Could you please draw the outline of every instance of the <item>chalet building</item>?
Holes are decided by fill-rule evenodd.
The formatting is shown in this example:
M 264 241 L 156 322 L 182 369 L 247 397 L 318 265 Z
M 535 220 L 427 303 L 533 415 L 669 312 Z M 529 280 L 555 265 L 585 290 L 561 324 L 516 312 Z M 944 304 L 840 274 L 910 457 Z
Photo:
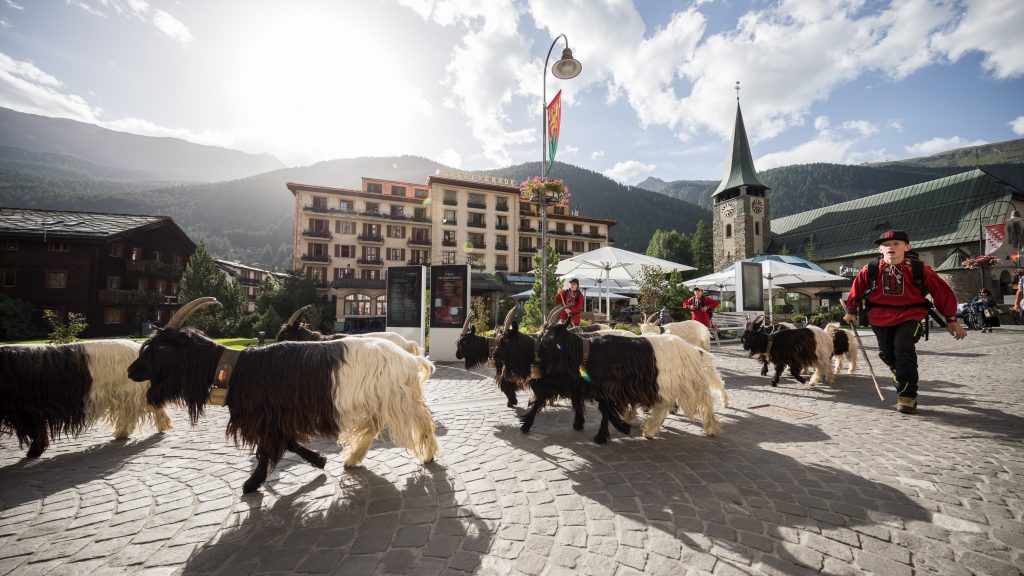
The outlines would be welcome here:
M 505 289 L 490 273 L 512 275 L 533 273 L 533 256 L 540 250 L 540 214 L 537 207 L 521 201 L 518 183 L 513 180 L 457 173 L 432 175 L 424 185 L 362 177 L 359 191 L 295 183 L 286 184 L 295 199 L 295 232 L 293 268 L 305 271 L 314 281 L 322 298 L 336 298 L 339 323 L 348 317 L 381 316 L 386 312 L 385 272 L 388 265 L 470 264 L 474 270 L 473 291 L 501 292 Z M 609 233 L 616 220 L 588 217 L 562 207 L 547 207 L 548 241 L 563 259 L 611 244 Z
M 736 261 L 764 254 L 786 254 L 811 260 L 829 272 L 851 278 L 866 264 L 880 257 L 873 242 L 885 230 L 896 229 L 906 230 L 920 259 L 935 269 L 953 288 L 961 302 L 972 299 L 983 283 L 999 301 L 1012 293 L 1020 271 L 1017 263 L 1007 257 L 1024 247 L 1024 231 L 1021 219 L 1011 220 L 1009 215 L 1024 208 L 1024 192 L 990 173 L 978 169 L 829 206 L 774 219 L 770 217 L 768 187 L 758 181 L 738 101 L 734 132 L 723 179 L 713 195 L 714 268 L 716 272 Z M 1000 264 L 986 271 L 964 269 L 960 262 L 981 252 L 983 226 L 1007 222 L 1006 244 L 997 254 Z M 816 310 L 824 300 L 835 305 L 849 288 L 817 286 L 788 290 L 786 296 L 800 313 Z
M 41 325 L 42 309 L 52 309 L 62 316 L 68 312 L 84 313 L 88 326 L 85 337 L 124 336 L 139 333 L 144 323 L 165 323 L 177 308 L 178 281 L 186 262 L 197 247 L 170 217 L 26 209 L 0 208 L 0 292 L 34 305 Z
M 215 263 L 222 271 L 230 281 L 238 283 L 244 290 L 248 298 L 247 311 L 251 313 L 255 311 L 255 301 L 259 296 L 262 282 L 267 275 L 285 276 L 278 273 L 236 262 L 219 259 L 215 259 Z

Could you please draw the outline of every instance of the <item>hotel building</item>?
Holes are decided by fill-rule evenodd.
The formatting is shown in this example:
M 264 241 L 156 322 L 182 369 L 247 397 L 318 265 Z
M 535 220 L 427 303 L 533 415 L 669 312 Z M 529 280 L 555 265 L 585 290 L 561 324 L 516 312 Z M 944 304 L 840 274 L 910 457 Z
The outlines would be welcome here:
M 385 276 L 386 266 L 446 264 L 470 264 L 475 272 L 530 274 L 533 270 L 532 259 L 541 246 L 540 215 L 537 207 L 520 201 L 518 182 L 513 180 L 448 172 L 429 177 L 425 185 L 362 177 L 359 191 L 295 183 L 285 184 L 295 197 L 295 220 L 293 268 L 304 271 L 313 280 L 321 297 L 327 300 L 330 288 L 336 290 L 337 316 L 340 322 L 349 317 L 383 316 L 386 311 Z M 581 216 L 577 210 L 551 206 L 547 209 L 548 240 L 563 259 L 611 244 L 609 230 L 617 221 Z

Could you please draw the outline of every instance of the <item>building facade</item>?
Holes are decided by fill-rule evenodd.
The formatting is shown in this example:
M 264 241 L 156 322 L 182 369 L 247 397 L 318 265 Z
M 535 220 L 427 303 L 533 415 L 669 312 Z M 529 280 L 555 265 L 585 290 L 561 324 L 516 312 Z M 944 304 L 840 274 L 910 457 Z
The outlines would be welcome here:
M 475 272 L 530 273 L 533 269 L 532 259 L 541 247 L 540 214 L 537 207 L 520 201 L 518 183 L 511 180 L 452 173 L 431 176 L 424 185 L 363 177 L 359 191 L 293 183 L 286 184 L 295 199 L 295 228 L 293 266 L 313 279 L 322 298 L 336 298 L 338 322 L 350 317 L 382 316 L 386 313 L 385 270 L 392 265 L 470 264 Z M 548 207 L 548 241 L 563 259 L 611 244 L 609 232 L 615 220 L 586 217 L 562 207 Z
M 0 210 L 0 292 L 35 305 L 40 327 L 43 309 L 52 309 L 62 317 L 68 312 L 84 314 L 88 327 L 83 335 L 87 337 L 137 335 L 145 324 L 166 322 L 177 307 L 178 282 L 186 262 L 197 247 L 170 217 L 4 208 Z
M 219 259 L 215 259 L 215 263 L 225 274 L 229 281 L 238 283 L 246 294 L 248 299 L 246 310 L 251 313 L 255 311 L 255 301 L 259 296 L 263 280 L 268 276 L 277 273 L 237 262 Z

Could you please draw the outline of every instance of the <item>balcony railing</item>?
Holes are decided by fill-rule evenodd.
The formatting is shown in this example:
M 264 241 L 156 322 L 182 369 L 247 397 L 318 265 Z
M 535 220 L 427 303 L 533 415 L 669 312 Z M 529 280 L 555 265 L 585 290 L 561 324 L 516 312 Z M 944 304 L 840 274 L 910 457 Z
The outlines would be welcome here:
M 331 209 L 325 205 L 304 205 L 303 209 L 307 211 L 322 213 L 328 213 L 333 211 Z
M 509 209 L 508 204 L 506 203 L 498 203 L 496 206 L 496 211 L 508 211 Z
M 507 271 L 509 267 L 505 264 L 496 264 L 494 268 L 495 268 L 496 271 Z
M 531 227 L 520 227 L 519 230 L 520 232 L 533 233 L 539 233 L 539 229 Z
M 487 207 L 486 202 L 479 202 L 467 201 L 467 207 L 477 209 L 482 209 L 486 210 Z
M 557 253 L 561 255 L 572 255 L 574 252 L 572 250 L 564 249 L 561 249 L 557 250 Z
M 313 230 L 309 229 L 304 229 L 306 230 L 302 230 L 301 235 L 308 238 L 326 239 L 328 240 L 333 238 L 333 234 L 329 230 L 323 229 L 317 229 Z
M 539 250 L 535 247 L 530 246 L 524 247 L 524 246 L 520 246 L 518 251 L 525 253 L 535 253 Z
M 383 266 L 384 264 L 383 260 L 379 259 L 363 258 L 358 258 L 356 263 L 362 265 L 379 266 Z
M 472 245 L 473 249 L 486 249 L 487 245 L 483 242 L 479 243 L 471 242 L 468 244 Z
M 300 261 L 313 262 L 330 262 L 331 259 L 329 255 L 317 255 L 305 254 L 300 257 Z
M 181 273 L 182 267 L 174 264 L 161 262 L 154 260 L 139 260 L 128 262 L 126 268 L 128 272 L 161 276 L 176 277 Z
M 383 243 L 384 239 L 382 235 L 361 234 L 357 236 L 357 240 L 364 242 L 370 242 Z
M 430 260 L 428 259 L 422 259 L 418 260 L 409 260 L 406 265 L 418 265 L 429 266 L 430 264 Z
M 258 286 L 262 283 L 259 279 L 251 278 L 238 278 L 237 280 L 241 285 L 248 286 Z
M 454 226 L 458 224 L 457 219 L 455 219 L 455 218 L 451 219 L 446 218 L 442 220 L 442 223 L 446 225 L 450 225 Z
M 98 291 L 98 297 L 100 305 L 156 305 L 160 304 L 173 305 L 177 305 L 177 296 L 165 294 L 153 291 L 125 290 L 113 289 L 102 289 Z
M 478 228 L 486 228 L 486 222 L 476 221 L 471 220 L 467 222 L 467 226 L 469 227 Z
M 494 229 L 501 230 L 508 230 L 509 228 L 507 224 L 496 224 Z
M 444 205 L 453 206 L 457 206 L 458 204 L 457 199 L 444 199 L 443 202 Z
M 385 288 L 385 279 L 353 278 L 340 278 L 334 280 L 330 285 L 336 288 L 341 289 L 353 288 L 360 289 L 381 289 Z
M 564 230 L 560 230 L 554 229 L 556 230 L 548 230 L 548 234 L 550 235 L 567 236 L 572 236 L 572 232 L 571 232 Z
M 424 246 L 429 246 L 433 243 L 431 239 L 425 239 L 411 238 L 407 240 L 407 245 Z
M 442 246 L 451 247 L 453 247 L 457 246 L 457 242 L 454 240 L 442 240 Z
M 509 249 L 507 244 L 502 244 L 498 243 L 500 244 L 495 244 L 495 249 L 497 250 L 506 251 Z

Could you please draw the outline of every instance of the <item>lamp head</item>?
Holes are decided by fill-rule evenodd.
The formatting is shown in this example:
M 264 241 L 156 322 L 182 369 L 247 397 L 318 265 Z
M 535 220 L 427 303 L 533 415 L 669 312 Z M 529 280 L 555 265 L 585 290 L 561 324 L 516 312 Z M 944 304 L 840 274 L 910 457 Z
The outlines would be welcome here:
M 562 57 L 552 67 L 552 72 L 554 76 L 560 79 L 570 79 L 575 77 L 581 72 L 582 68 L 581 63 L 573 58 L 572 51 L 567 47 L 563 50 Z
M 1020 220 L 1021 218 L 1021 214 L 1015 207 L 1011 212 L 1009 216 L 1009 220 Z

